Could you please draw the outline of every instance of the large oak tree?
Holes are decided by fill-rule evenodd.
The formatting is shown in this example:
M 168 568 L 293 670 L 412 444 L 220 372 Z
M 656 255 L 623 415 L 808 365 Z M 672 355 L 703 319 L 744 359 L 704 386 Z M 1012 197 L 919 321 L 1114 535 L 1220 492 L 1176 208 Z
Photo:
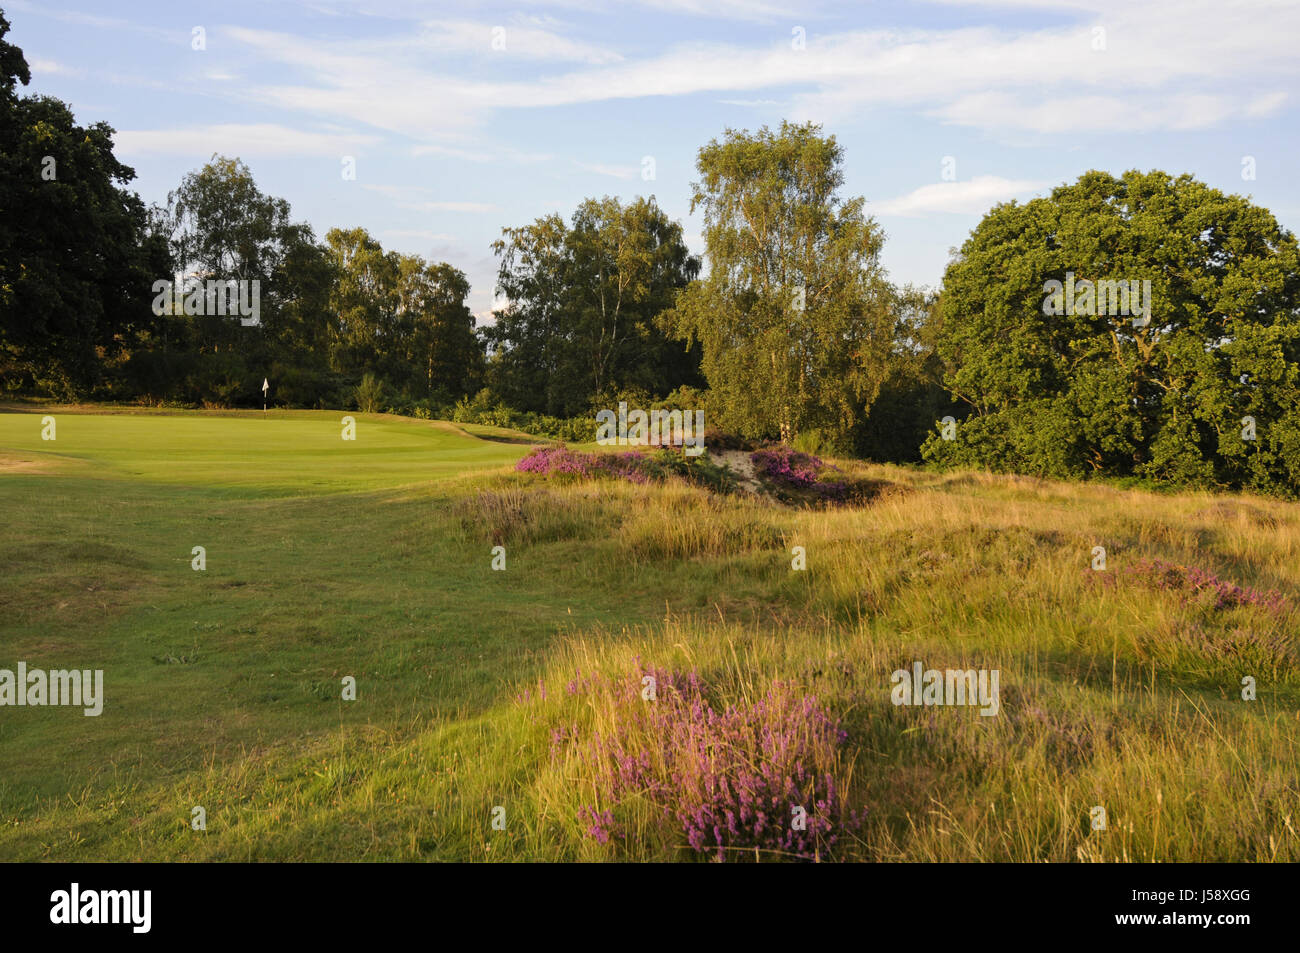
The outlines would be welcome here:
M 1280 227 L 1272 214 L 1241 196 L 1225 194 L 1189 177 L 1131 171 L 1120 177 L 1094 171 L 1038 200 L 998 205 L 978 225 L 946 272 L 937 345 L 948 389 L 970 409 L 952 441 L 933 433 L 925 446 L 926 457 L 942 462 L 1052 475 L 1134 475 L 1201 485 L 1300 488 L 1300 257 L 1294 236 Z M 1080 282 L 1151 282 L 1151 317 L 1111 313 L 1094 301 L 1063 310 L 1051 282 L 1071 281 Z M 1242 439 L 1253 424 L 1256 439 Z

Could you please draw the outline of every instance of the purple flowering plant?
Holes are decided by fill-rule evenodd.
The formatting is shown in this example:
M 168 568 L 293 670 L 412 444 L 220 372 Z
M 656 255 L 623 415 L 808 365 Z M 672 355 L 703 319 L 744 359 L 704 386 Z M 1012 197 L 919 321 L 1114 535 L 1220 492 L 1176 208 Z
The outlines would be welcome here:
M 638 484 L 662 481 L 675 476 L 719 492 L 729 492 L 732 487 L 731 475 L 704 458 L 689 458 L 678 448 L 661 448 L 649 452 L 634 450 L 612 453 L 599 452 L 587 453 L 573 450 L 561 444 L 551 446 L 535 447 L 516 464 L 515 471 L 539 475 L 585 479 L 606 477 L 624 480 Z
M 616 708 L 612 727 L 583 739 L 570 727 L 552 734 L 552 757 L 568 748 L 596 781 L 599 806 L 584 805 L 578 815 L 587 835 L 603 844 L 620 836 L 613 812 L 626 798 L 648 801 L 682 832 L 687 848 L 722 860 L 759 854 L 821 860 L 832 856 L 845 834 L 858 830 L 866 813 L 848 808 L 840 780 L 839 753 L 848 735 L 815 697 L 802 695 L 787 684 L 774 681 L 762 696 L 750 702 L 715 706 L 698 674 L 639 668 L 619 679 L 579 678 L 569 684 L 570 693 L 597 693 Z M 643 678 L 649 674 L 655 678 L 656 698 L 642 699 Z
M 798 451 L 785 446 L 757 450 L 750 454 L 755 473 L 788 498 L 799 499 L 807 497 L 824 502 L 843 502 L 849 497 L 849 485 L 843 480 L 825 479 L 827 470 L 839 472 L 839 468 L 826 463 L 816 456 Z
M 1259 590 L 1235 584 L 1223 579 L 1208 569 L 1183 565 L 1159 559 L 1142 559 L 1116 573 L 1085 571 L 1090 577 L 1098 579 L 1103 585 L 1115 586 L 1122 580 L 1160 591 L 1183 593 L 1190 599 L 1200 601 L 1216 610 L 1250 606 L 1255 606 L 1277 615 L 1289 607 L 1289 601 L 1283 593 L 1275 590 Z

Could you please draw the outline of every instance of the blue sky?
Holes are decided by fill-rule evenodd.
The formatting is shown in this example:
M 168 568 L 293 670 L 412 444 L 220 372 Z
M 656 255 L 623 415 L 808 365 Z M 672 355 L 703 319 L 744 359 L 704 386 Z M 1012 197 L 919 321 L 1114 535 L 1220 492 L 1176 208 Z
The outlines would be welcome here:
M 0 0 L 34 73 L 30 91 L 69 101 L 81 123 L 105 120 L 117 130 L 118 156 L 139 173 L 134 186 L 147 202 L 158 201 L 215 152 L 244 159 L 263 191 L 286 198 L 321 237 L 330 227 L 365 227 L 389 248 L 452 263 L 469 274 L 474 312 L 490 310 L 496 266 L 489 247 L 502 229 L 558 210 L 567 217 L 584 196 L 652 194 L 683 226 L 693 251 L 703 253 L 699 216 L 688 215 L 696 151 L 725 130 L 814 119 L 845 146 L 845 193 L 863 196 L 888 235 L 883 260 L 896 281 L 938 285 L 948 256 L 994 202 L 1039 195 L 1089 169 L 1187 172 L 1224 191 L 1251 195 L 1292 231 L 1300 224 L 1296 106 L 1300 3 L 1275 0 L 1066 0 L 881 2 L 780 4 L 764 0 L 654 0 L 444 4 L 404 0 L 234 0 L 212 3 Z M 355 157 L 356 180 L 342 176 L 343 156 Z M 1242 178 L 1246 156 L 1254 159 L 1255 179 Z M 205 49 L 194 50 L 195 29 L 201 27 Z

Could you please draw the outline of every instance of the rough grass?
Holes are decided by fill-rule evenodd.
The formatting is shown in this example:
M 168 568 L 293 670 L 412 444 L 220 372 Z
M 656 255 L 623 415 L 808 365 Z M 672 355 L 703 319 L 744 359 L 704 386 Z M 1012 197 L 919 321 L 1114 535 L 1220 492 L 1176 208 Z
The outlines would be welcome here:
M 6 531 L 0 541 L 0 665 L 104 668 L 108 702 L 99 719 L 62 709 L 0 708 L 0 858 L 65 860 L 697 859 L 678 822 L 650 798 L 618 791 L 571 748 L 629 724 L 626 697 L 568 689 L 581 679 L 615 682 L 642 668 L 698 674 L 715 709 L 748 709 L 777 683 L 824 706 L 849 734 L 833 765 L 848 807 L 866 811 L 861 826 L 843 831 L 832 856 L 842 860 L 1293 861 L 1300 859 L 1297 810 L 1300 714 L 1296 611 L 1214 606 L 1122 580 L 1123 569 L 1147 558 L 1201 568 L 1242 586 L 1294 595 L 1300 567 L 1300 507 L 1257 497 L 1166 494 L 975 473 L 945 474 L 836 462 L 882 490 L 861 506 L 811 511 L 684 486 L 554 482 L 509 472 L 526 447 L 415 422 L 362 418 L 358 448 L 338 441 L 338 414 L 285 414 L 280 418 L 198 415 L 60 417 L 58 447 L 40 442 L 37 416 L 0 415 L 0 458 L 40 464 L 0 471 Z M 970 708 L 894 707 L 889 674 L 919 659 L 928 668 L 999 669 L 1001 712 L 991 719 Z M 1112 585 L 1098 585 L 1087 568 L 1095 545 L 1105 546 Z M 592 836 L 591 807 L 608 813 L 619 836 Z M 208 546 L 208 572 L 189 569 L 193 544 Z M 508 571 L 491 571 L 491 546 L 507 546 Z M 357 677 L 358 701 L 340 700 L 341 676 Z M 207 808 L 207 831 L 190 830 L 192 806 Z M 1108 830 L 1091 830 L 1089 809 L 1106 807 Z M 792 546 L 806 548 L 807 571 L 791 570 Z M 1257 680 L 1257 700 L 1240 698 L 1245 675 Z M 734 859 L 775 859 L 781 852 L 735 852 Z M 492 828 L 493 807 L 504 807 L 505 830 Z

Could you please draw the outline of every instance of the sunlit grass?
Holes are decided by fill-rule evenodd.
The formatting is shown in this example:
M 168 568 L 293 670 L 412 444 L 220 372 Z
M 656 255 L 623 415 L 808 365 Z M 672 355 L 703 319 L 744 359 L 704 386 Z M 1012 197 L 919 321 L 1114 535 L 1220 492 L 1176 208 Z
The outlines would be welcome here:
M 1089 568 L 1093 546 L 1105 546 L 1109 574 L 1148 557 L 1202 567 L 1242 585 L 1294 595 L 1300 567 L 1300 509 L 1258 497 L 1158 493 L 973 473 L 944 474 L 840 462 L 851 473 L 890 484 L 872 504 L 856 509 L 798 510 L 684 486 L 550 481 L 510 471 L 527 445 L 480 440 L 433 423 L 358 416 L 367 455 L 339 440 L 339 413 L 306 413 L 262 421 L 259 416 L 60 416 L 57 448 L 39 441 L 39 416 L 0 416 L 0 489 L 7 525 L 0 547 L 0 663 L 105 668 L 108 700 L 99 719 L 60 709 L 0 709 L 0 857 L 63 859 L 695 859 L 674 821 L 633 798 L 606 804 L 594 776 L 553 739 L 609 733 L 621 709 L 605 695 L 567 691 L 578 672 L 617 680 L 641 666 L 700 674 L 716 706 L 751 703 L 776 680 L 816 697 L 850 732 L 840 771 L 866 823 L 844 841 L 841 857 L 868 860 L 1298 860 L 1297 774 L 1300 695 L 1295 610 L 1210 609 L 1169 592 L 1097 581 Z M 1000 670 L 1001 712 L 891 705 L 890 673 L 919 659 L 928 667 Z M 623 835 L 598 844 L 577 814 L 593 802 L 611 808 Z M 193 544 L 208 547 L 208 572 L 189 569 Z M 340 677 L 357 677 L 358 701 L 340 700 Z M 189 829 L 193 805 L 207 808 L 207 832 Z M 491 571 L 492 546 L 506 546 L 508 570 Z M 1106 808 L 1107 831 L 1090 829 L 1092 807 Z M 793 546 L 805 547 L 807 571 L 791 570 Z M 1257 700 L 1241 699 L 1242 677 L 1257 680 Z M 491 828 L 493 807 L 505 807 L 505 830 Z

